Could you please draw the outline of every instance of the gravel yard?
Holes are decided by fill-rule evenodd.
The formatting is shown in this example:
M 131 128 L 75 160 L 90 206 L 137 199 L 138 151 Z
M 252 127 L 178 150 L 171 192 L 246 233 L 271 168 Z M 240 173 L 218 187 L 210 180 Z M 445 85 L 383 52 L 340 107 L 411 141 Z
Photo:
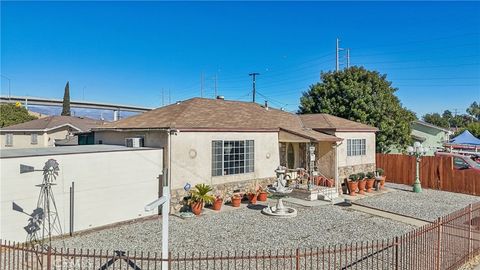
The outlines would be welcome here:
M 402 234 L 413 229 L 413 226 L 366 214 L 338 206 L 328 206 L 306 208 L 294 205 L 298 212 L 298 216 L 290 219 L 281 219 L 264 216 L 257 210 L 244 208 L 221 212 L 185 220 L 175 217 L 170 218 L 170 243 L 172 252 L 190 252 L 194 250 L 210 251 L 219 250 L 270 250 L 301 247 L 317 247 L 329 244 L 346 243 L 359 240 L 383 239 Z M 65 239 L 65 247 L 108 249 L 113 250 L 161 251 L 161 228 L 159 220 L 148 220 L 89 233 Z M 56 245 L 63 246 L 59 240 Z
M 426 220 L 433 221 L 437 218 L 466 207 L 468 204 L 480 201 L 480 197 L 456 193 L 427 189 L 423 189 L 423 193 L 414 193 L 411 191 L 412 187 L 410 186 L 397 184 L 387 183 L 386 187 L 395 189 L 393 191 L 385 194 L 357 200 L 355 203 L 409 216 Z

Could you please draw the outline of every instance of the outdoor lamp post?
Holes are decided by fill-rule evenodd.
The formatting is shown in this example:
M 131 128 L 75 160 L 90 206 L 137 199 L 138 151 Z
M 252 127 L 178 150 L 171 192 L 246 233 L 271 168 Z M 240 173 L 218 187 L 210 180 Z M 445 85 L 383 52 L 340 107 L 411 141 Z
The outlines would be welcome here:
M 422 156 L 426 155 L 427 149 L 428 148 L 423 147 L 421 143 L 419 142 L 415 142 L 413 146 L 408 146 L 407 149 L 408 154 L 412 156 L 415 156 L 416 160 L 416 175 L 415 180 L 413 186 L 413 191 L 416 193 L 420 193 L 422 192 L 420 179 L 419 178 L 419 166 L 421 159 Z

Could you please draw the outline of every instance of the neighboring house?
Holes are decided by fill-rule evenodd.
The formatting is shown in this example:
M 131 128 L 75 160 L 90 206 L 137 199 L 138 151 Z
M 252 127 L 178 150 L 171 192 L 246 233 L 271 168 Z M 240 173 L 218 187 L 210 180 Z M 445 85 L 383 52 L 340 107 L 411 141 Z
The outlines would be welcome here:
M 412 132 L 411 134 L 413 142 L 420 142 L 423 146 L 428 148 L 427 155 L 433 156 L 436 151 L 444 149 L 443 144 L 448 141 L 450 136 L 453 133 L 447 129 L 439 127 L 429 123 L 422 121 L 417 120 L 417 121 L 412 122 L 411 126 Z M 393 147 L 391 153 L 400 153 L 401 151 Z
M 77 133 L 88 134 L 92 127 L 102 126 L 103 121 L 88 118 L 69 116 L 51 116 L 34 120 L 27 122 L 6 127 L 0 129 L 0 146 L 3 148 L 27 148 L 50 147 L 55 146 L 55 143 L 61 140 L 71 140 Z M 91 141 L 93 144 L 93 136 Z M 94 135 L 90 133 L 90 136 Z
M 160 147 L 165 149 L 164 162 L 169 171 L 171 189 L 179 191 L 178 197 L 183 195 L 181 191 L 186 184 L 206 183 L 235 189 L 244 187 L 253 181 L 271 180 L 275 175 L 274 171 L 280 164 L 292 169 L 300 167 L 309 169 L 310 147 L 315 146 L 315 170 L 326 176 L 337 180 L 342 179 L 352 172 L 369 171 L 375 170 L 375 134 L 377 128 L 325 114 L 298 115 L 250 102 L 229 101 L 221 99 L 194 98 L 104 125 L 93 129 L 96 143 L 124 145 L 127 138 L 141 138 L 145 147 Z

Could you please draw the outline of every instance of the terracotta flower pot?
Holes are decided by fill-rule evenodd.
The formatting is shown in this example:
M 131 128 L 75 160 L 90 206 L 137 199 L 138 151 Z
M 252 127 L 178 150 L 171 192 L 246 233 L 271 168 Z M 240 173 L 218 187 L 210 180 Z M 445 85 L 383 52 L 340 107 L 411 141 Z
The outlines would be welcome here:
M 372 192 L 375 181 L 375 179 L 373 178 L 371 179 L 367 179 L 366 182 L 366 188 L 367 190 L 365 191 L 369 192 Z
M 384 185 L 386 180 L 386 176 L 382 176 L 380 182 L 380 189 L 384 189 Z
M 348 182 L 348 187 L 350 192 L 350 196 L 356 196 L 356 191 L 358 187 L 358 183 L 356 182 L 354 182 L 350 180 Z
M 366 180 L 364 179 L 360 180 L 358 180 L 358 186 L 359 194 L 363 194 L 361 195 L 365 194 L 364 189 L 365 191 L 366 184 Z
M 216 199 L 213 204 L 212 207 L 213 210 L 219 211 L 221 208 L 223 203 L 223 199 Z
M 241 199 L 243 199 L 239 196 L 235 196 L 231 198 L 231 203 L 233 207 L 239 207 L 241 203 Z
M 191 208 L 192 212 L 196 215 L 197 215 L 197 216 L 201 214 L 203 207 L 203 202 L 194 202 L 193 204 L 192 202 Z
M 248 194 L 249 203 L 254 204 L 258 203 L 257 202 L 257 194 L 255 193 L 252 193 Z
M 258 201 L 267 201 L 268 192 L 267 194 L 267 192 L 261 191 L 258 195 L 257 197 Z

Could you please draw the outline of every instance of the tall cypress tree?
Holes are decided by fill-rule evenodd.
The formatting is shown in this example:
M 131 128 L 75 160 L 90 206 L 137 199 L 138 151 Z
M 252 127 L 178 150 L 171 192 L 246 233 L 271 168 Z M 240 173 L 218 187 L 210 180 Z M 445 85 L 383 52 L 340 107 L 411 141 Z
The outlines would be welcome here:
M 69 84 L 69 82 L 67 81 L 64 92 L 63 103 L 63 107 L 61 115 L 65 116 L 69 116 L 71 115 L 70 104 Z

